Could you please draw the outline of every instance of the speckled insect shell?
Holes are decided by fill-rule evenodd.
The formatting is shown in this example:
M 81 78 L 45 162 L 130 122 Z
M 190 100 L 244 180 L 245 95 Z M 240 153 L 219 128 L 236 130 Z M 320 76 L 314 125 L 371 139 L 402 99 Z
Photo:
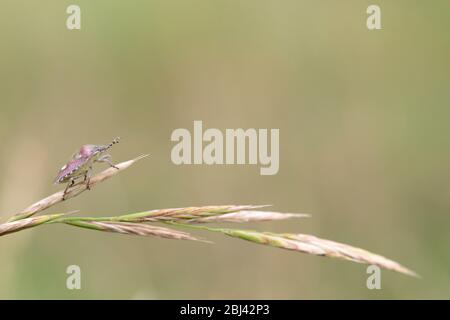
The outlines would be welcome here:
M 88 171 L 90 166 L 95 158 L 95 155 L 99 154 L 98 150 L 98 146 L 94 145 L 83 145 L 79 151 L 73 157 L 70 161 L 61 168 L 55 180 L 55 184 L 68 182 L 72 178 L 74 178 L 82 176 Z
M 77 153 L 75 153 L 71 160 L 65 165 L 61 168 L 55 180 L 55 184 L 63 183 L 65 182 L 72 181 L 82 176 L 87 177 L 87 173 L 92 169 L 92 164 L 96 161 L 100 161 L 99 157 L 107 150 L 115 144 L 118 143 L 120 138 L 115 138 L 110 144 L 106 145 L 83 145 Z M 104 159 L 100 162 L 108 162 L 112 167 L 113 165 L 111 163 Z

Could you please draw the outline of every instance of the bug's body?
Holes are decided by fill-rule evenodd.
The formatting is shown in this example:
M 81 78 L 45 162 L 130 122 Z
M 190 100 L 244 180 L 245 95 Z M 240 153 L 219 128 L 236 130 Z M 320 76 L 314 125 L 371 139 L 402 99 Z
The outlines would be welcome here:
M 84 176 L 84 181 L 87 182 L 87 186 L 89 189 L 89 181 L 90 175 L 94 162 L 107 162 L 111 167 L 115 167 L 111 161 L 111 157 L 109 154 L 105 154 L 106 150 L 107 150 L 119 141 L 119 137 L 107 145 L 83 145 L 78 152 L 74 154 L 71 160 L 61 168 L 55 180 L 55 184 L 59 184 L 68 182 L 64 195 L 66 194 L 68 188 L 74 185 L 75 181 L 76 180 Z

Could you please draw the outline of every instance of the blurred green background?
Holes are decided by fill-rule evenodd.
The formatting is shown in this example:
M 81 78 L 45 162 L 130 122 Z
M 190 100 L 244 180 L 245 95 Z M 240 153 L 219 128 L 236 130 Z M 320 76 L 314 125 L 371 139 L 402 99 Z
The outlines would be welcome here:
M 214 241 L 215 245 L 102 233 L 59 225 L 45 226 L 0 238 L 0 298 L 123 299 L 245 299 L 450 298 L 450 211 L 450 107 L 450 2 L 446 0 L 424 1 L 400 0 L 394 1 L 204 0 L 114 1 L 110 0 L 44 1 L 3 0 L 0 5 L 0 142 L 0 214 L 1 220 L 60 188 L 51 185 L 58 170 L 82 143 L 104 144 L 119 135 L 123 140 L 111 152 L 116 163 L 146 152 L 152 156 L 90 192 L 50 209 L 48 213 L 78 209 L 89 215 L 112 215 L 157 208 L 220 204 L 273 204 L 276 211 L 312 213 L 313 218 L 290 221 L 247 224 L 240 227 L 271 231 L 303 232 L 359 246 L 399 261 L 422 275 L 420 280 L 383 270 L 380 290 L 366 289 L 366 266 L 276 249 L 204 232 L 195 233 Z M 192 130 L 193 120 L 202 120 L 205 128 L 280 128 L 280 172 L 274 176 L 260 176 L 258 166 L 175 166 L 170 160 L 172 130 L 180 127 Z M 381 6 L 383 30 L 370 32 L 366 27 L 366 8 L 373 2 Z M 66 30 L 66 7 L 72 3 L 81 6 L 82 30 Z M 66 267 L 73 264 L 81 266 L 82 290 L 66 290 Z

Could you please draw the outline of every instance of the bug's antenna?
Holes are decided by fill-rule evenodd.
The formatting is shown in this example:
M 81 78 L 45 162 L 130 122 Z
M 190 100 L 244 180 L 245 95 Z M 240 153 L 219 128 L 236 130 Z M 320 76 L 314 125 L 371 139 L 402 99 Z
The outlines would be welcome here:
M 115 144 L 119 143 L 120 139 L 120 137 L 115 138 L 112 142 L 111 142 L 109 146 L 111 146 Z
M 115 144 L 119 143 L 120 137 L 115 138 L 110 144 L 109 144 L 105 146 L 104 150 L 106 150 L 110 148 Z

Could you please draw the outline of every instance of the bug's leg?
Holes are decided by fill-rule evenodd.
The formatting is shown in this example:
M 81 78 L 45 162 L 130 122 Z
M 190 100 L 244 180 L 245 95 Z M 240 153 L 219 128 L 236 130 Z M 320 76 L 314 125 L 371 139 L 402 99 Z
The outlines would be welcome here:
M 111 168 L 112 167 L 116 169 L 119 170 L 119 168 L 113 164 L 111 160 L 111 156 L 108 154 L 106 154 L 100 157 L 96 160 L 94 161 L 97 162 L 105 162 L 109 164 Z
M 84 177 L 84 181 L 86 185 L 87 190 L 91 190 L 90 186 L 90 182 L 91 174 L 92 167 L 90 167 L 89 170 L 86 171 Z
M 74 185 L 75 181 L 75 179 L 71 178 L 70 182 L 67 185 L 64 191 L 62 200 L 64 201 L 67 199 L 65 198 L 68 190 L 68 189 Z

